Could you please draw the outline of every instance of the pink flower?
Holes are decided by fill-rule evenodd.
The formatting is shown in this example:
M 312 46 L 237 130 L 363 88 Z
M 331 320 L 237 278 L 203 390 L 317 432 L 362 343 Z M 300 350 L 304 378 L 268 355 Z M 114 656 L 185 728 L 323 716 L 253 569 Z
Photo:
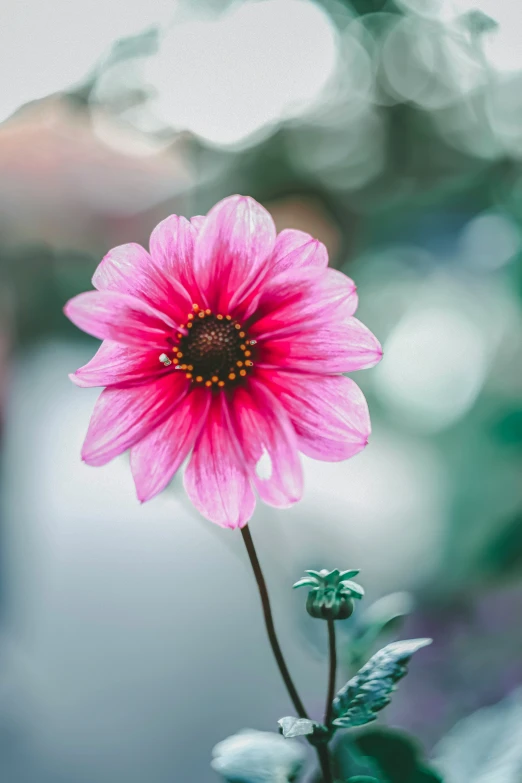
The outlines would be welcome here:
M 68 302 L 64 312 L 79 328 L 104 341 L 93 359 L 70 377 L 78 386 L 106 386 L 97 401 L 81 454 L 86 464 L 100 466 L 130 448 L 131 467 L 140 501 L 148 500 L 163 490 L 190 454 L 183 482 L 190 498 L 202 515 L 224 527 L 244 526 L 253 514 L 256 496 L 276 507 L 288 507 L 300 499 L 304 487 L 299 451 L 318 460 L 341 461 L 364 449 L 371 430 L 366 400 L 355 382 L 341 374 L 373 366 L 381 359 L 382 350 L 375 336 L 353 316 L 358 302 L 354 283 L 337 270 L 327 268 L 328 256 L 324 245 L 302 231 L 284 230 L 277 236 L 270 214 L 252 198 L 232 196 L 216 204 L 206 217 L 187 219 L 172 215 L 155 227 L 150 239 L 150 253 L 134 242 L 114 249 L 105 256 L 92 277 L 96 290 L 80 294 Z

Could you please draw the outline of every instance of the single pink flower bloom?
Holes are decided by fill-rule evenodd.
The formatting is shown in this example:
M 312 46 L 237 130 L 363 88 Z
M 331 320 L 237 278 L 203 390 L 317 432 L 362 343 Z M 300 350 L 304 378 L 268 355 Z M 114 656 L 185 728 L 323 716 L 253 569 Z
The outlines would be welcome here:
M 325 245 L 300 230 L 284 230 L 277 236 L 270 213 L 250 197 L 232 196 L 216 204 L 206 217 L 185 218 L 171 215 L 152 231 L 149 252 L 133 242 L 113 249 L 105 256 L 92 277 L 96 290 L 80 294 L 67 303 L 65 313 L 75 325 L 104 342 L 92 360 L 70 377 L 78 386 L 106 386 L 97 401 L 81 454 L 86 464 L 101 466 L 128 449 L 139 500 L 148 500 L 163 490 L 190 454 L 184 478 L 186 491 L 197 509 L 211 521 L 230 529 L 247 524 L 255 508 L 255 494 L 272 506 L 287 508 L 302 497 L 303 481 L 299 452 L 320 460 L 335 461 L 347 459 L 364 448 L 371 430 L 366 400 L 357 385 L 343 373 L 374 366 L 383 354 L 377 338 L 354 316 L 358 300 L 354 282 L 338 271 L 329 268 Z

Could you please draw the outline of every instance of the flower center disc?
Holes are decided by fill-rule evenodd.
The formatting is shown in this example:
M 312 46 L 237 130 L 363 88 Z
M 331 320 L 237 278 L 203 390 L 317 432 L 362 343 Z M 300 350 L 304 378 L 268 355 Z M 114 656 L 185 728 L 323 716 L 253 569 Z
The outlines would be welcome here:
M 177 367 L 188 372 L 186 376 L 198 384 L 204 384 L 208 386 L 229 386 L 245 377 L 254 364 L 251 360 L 253 342 L 248 337 L 241 325 L 229 316 L 215 315 L 208 311 L 198 309 L 194 314 L 190 314 L 187 324 L 188 334 L 179 336 L 179 345 L 176 355 Z

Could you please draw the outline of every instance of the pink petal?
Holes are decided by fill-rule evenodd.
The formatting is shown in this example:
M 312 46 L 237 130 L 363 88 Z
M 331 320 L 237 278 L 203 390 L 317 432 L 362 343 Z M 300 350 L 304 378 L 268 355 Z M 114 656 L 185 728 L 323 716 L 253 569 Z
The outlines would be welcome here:
M 253 284 L 248 296 L 242 302 L 238 312 L 234 310 L 234 316 L 243 323 L 250 318 L 249 332 L 252 325 L 279 308 L 289 304 L 301 301 L 306 297 L 313 295 L 313 290 L 324 276 L 325 271 L 317 268 L 306 268 L 302 270 L 290 269 L 274 277 L 268 276 L 259 281 L 258 285 Z
M 195 271 L 200 287 L 208 302 L 209 307 L 223 313 L 227 312 L 233 296 L 237 303 L 247 294 L 251 285 L 265 269 L 275 241 L 275 228 L 271 216 L 263 207 L 250 197 L 232 196 L 216 204 L 207 216 L 197 238 L 194 261 Z
M 198 233 L 201 229 L 206 219 L 206 216 L 198 215 L 191 217 L 190 220 L 191 224 Z
M 102 392 L 95 406 L 82 450 L 82 458 L 88 465 L 99 466 L 105 464 L 132 446 L 165 420 L 188 392 L 189 384 L 183 373 L 173 372 L 148 384 L 124 388 L 108 388 Z
M 82 387 L 90 387 L 120 385 L 128 385 L 145 382 L 168 372 L 159 359 L 159 350 L 146 351 L 133 347 L 126 346 L 106 339 L 101 345 L 94 357 L 85 365 L 69 376 L 76 385 Z
M 238 446 L 231 428 L 225 409 L 227 402 L 223 394 L 213 397 L 206 423 L 198 438 L 190 461 L 184 476 L 184 484 L 189 497 L 201 514 L 211 521 L 223 527 L 232 528 L 243 527 L 252 516 L 255 506 L 255 497 L 247 474 L 238 457 Z
M 293 229 L 285 229 L 278 234 L 276 240 L 271 260 L 272 274 L 279 274 L 290 269 L 313 267 L 326 268 L 328 264 L 328 254 L 325 245 L 305 232 Z
M 314 284 L 304 288 L 301 296 L 293 295 L 279 303 L 269 312 L 249 329 L 250 333 L 259 340 L 277 335 L 279 337 L 310 329 L 314 330 L 333 317 L 344 320 L 353 315 L 357 307 L 358 300 L 355 285 L 352 280 L 336 269 L 326 269 L 319 280 L 313 280 Z
M 263 384 L 251 379 L 248 388 L 240 387 L 235 392 L 233 403 L 233 415 L 239 438 L 253 482 L 262 500 L 274 506 L 282 508 L 291 506 L 301 498 L 303 490 L 303 476 L 298 451 L 296 434 L 288 416 L 280 402 Z
M 194 273 L 194 249 L 197 232 L 194 226 L 186 218 L 175 215 L 171 215 L 156 226 L 150 237 L 150 251 L 154 260 L 168 279 L 180 283 L 188 293 L 189 306 L 200 298 L 199 292 Z
M 189 453 L 201 429 L 205 424 L 212 394 L 206 390 L 196 389 L 188 394 L 165 421 L 132 447 L 130 463 L 139 500 L 143 502 L 151 499 L 166 487 Z
M 164 348 L 166 337 L 178 328 L 176 323 L 169 317 L 134 296 L 112 291 L 90 291 L 77 295 L 66 304 L 64 311 L 68 318 L 78 327 L 89 334 L 100 339 L 107 339 L 141 347 Z
M 191 306 L 191 299 L 186 290 L 168 267 L 162 269 L 159 261 L 153 259 L 145 249 L 135 242 L 113 248 L 103 259 L 97 268 L 92 279 L 93 286 L 101 291 L 114 291 L 133 295 L 144 300 L 149 304 L 168 314 L 180 323 L 184 323 Z M 160 223 L 155 232 L 163 225 Z
M 326 376 L 278 371 L 265 371 L 261 370 L 257 373 L 278 398 L 286 410 L 297 433 L 299 449 L 305 454 L 316 459 L 330 461 L 338 461 L 346 459 L 356 454 L 366 446 L 371 429 L 368 407 L 364 395 L 354 381 L 344 376 Z
M 379 342 L 369 329 L 355 318 L 351 317 L 341 321 L 327 321 L 312 331 L 304 330 L 300 333 L 279 339 L 269 339 L 261 345 L 259 365 L 305 371 L 313 373 L 344 373 L 371 367 L 379 362 L 382 356 L 382 349 Z

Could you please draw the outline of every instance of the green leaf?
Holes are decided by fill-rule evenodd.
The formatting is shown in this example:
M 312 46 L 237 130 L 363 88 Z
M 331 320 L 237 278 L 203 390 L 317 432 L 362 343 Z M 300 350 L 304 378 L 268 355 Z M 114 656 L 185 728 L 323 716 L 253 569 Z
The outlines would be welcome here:
M 334 586 L 338 583 L 340 572 L 338 569 L 334 569 L 330 572 L 324 575 L 324 580 L 325 584 Z
M 347 783 L 380 783 L 376 778 L 364 775 L 359 775 L 354 777 L 350 777 L 347 781 Z
M 313 577 L 304 577 L 301 579 L 293 585 L 293 588 L 297 588 L 303 586 L 317 587 L 318 583 L 318 581 Z
M 432 639 L 416 639 L 389 644 L 374 655 L 346 685 L 338 692 L 333 704 L 333 711 L 336 718 L 333 722 L 337 727 L 346 728 L 363 725 L 376 719 L 378 711 L 382 710 L 391 701 L 391 694 L 395 688 L 395 684 L 407 673 L 407 664 L 414 653 L 425 646 L 431 644 Z
M 344 590 L 348 590 L 352 593 L 354 598 L 360 598 L 364 597 L 365 593 L 364 588 L 357 583 L 349 580 L 345 580 L 342 584 L 342 588 L 340 588 Z
M 357 736 L 355 740 L 356 747 L 367 757 L 371 758 L 377 763 L 383 778 L 391 783 L 440 783 L 440 777 L 433 769 L 429 769 L 425 764 L 423 750 L 417 740 L 403 732 L 375 727 Z
M 297 741 L 284 739 L 280 734 L 251 730 L 247 729 L 229 737 L 215 746 L 213 752 L 212 768 L 231 783 L 288 783 L 296 778 L 305 763 L 306 754 L 301 744 Z
M 308 719 L 293 717 L 284 717 L 277 722 L 281 728 L 282 733 L 285 738 L 291 738 L 299 736 L 304 736 L 313 734 L 318 724 Z
M 341 572 L 339 576 L 339 581 L 341 582 L 347 579 L 350 579 L 356 576 L 360 573 L 360 569 L 355 569 L 353 570 L 349 570 Z

